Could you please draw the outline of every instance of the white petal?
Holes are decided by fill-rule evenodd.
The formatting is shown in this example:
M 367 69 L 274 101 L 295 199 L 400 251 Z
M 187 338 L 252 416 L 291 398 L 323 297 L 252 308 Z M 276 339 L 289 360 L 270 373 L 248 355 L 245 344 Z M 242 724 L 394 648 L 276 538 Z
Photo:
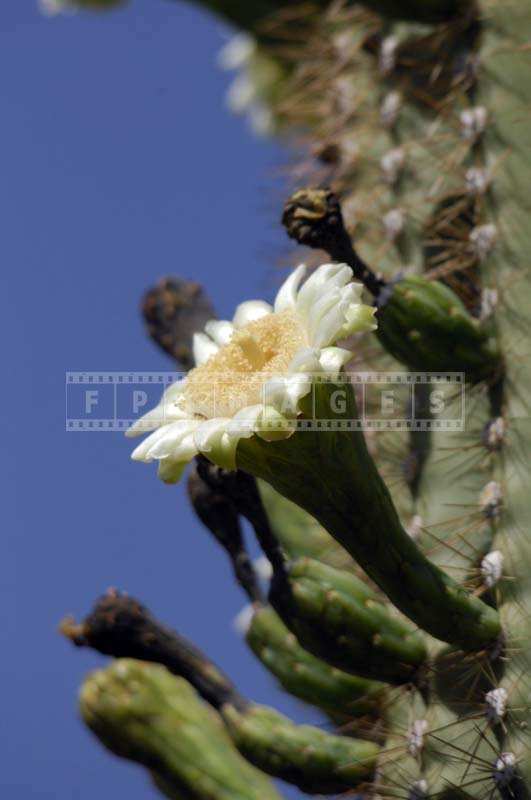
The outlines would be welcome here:
M 186 378 L 179 380 L 169 386 L 164 392 L 162 398 L 163 402 L 175 402 L 184 391 L 186 387 Z
M 205 332 L 219 347 L 223 347 L 229 343 L 234 333 L 234 327 L 232 323 L 226 320 L 209 320 L 205 326 Z
M 283 311 L 295 308 L 297 299 L 298 288 L 300 283 L 306 272 L 306 264 L 301 264 L 294 270 L 280 288 L 276 296 L 274 304 L 274 309 L 275 313 L 279 313 Z
M 326 264 L 319 267 L 308 279 L 299 291 L 297 299 L 297 309 L 302 315 L 306 315 L 317 299 L 321 297 L 324 291 L 328 291 L 335 287 L 342 287 L 352 279 L 352 272 L 351 268 L 343 264 Z
M 237 436 L 240 438 L 248 438 L 253 435 L 257 427 L 258 421 L 263 413 L 263 404 L 256 404 L 258 405 L 249 406 L 239 410 L 232 418 L 227 425 L 227 433 L 231 436 Z
M 311 342 L 313 346 L 322 348 L 333 344 L 340 339 L 350 335 L 356 331 L 369 330 L 374 330 L 376 326 L 374 319 L 375 309 L 371 307 L 358 302 L 358 291 L 357 284 L 351 283 L 340 290 L 340 301 L 320 318 L 318 326 L 311 330 Z
M 241 328 L 248 324 L 272 313 L 273 309 L 271 305 L 261 300 L 253 300 L 241 303 L 237 308 L 233 320 L 233 324 L 235 328 Z
M 258 436 L 267 441 L 274 441 L 289 438 L 294 431 L 289 419 L 272 406 L 265 406 L 261 417 L 258 424 L 259 426 L 256 432 Z
M 199 366 L 207 361 L 210 357 L 214 355 L 219 351 L 219 347 L 210 337 L 203 333 L 195 333 L 193 337 L 193 354 L 196 365 Z
M 313 339 L 314 334 L 318 329 L 322 319 L 333 309 L 339 310 L 341 299 L 341 294 L 340 289 L 334 288 L 333 290 L 325 293 L 321 298 L 317 300 L 309 310 L 307 316 L 307 332 L 310 339 Z
M 162 426 L 140 443 L 131 455 L 131 459 L 137 461 L 143 461 L 147 463 L 151 462 L 153 459 L 148 456 L 149 452 L 159 439 L 163 438 L 166 434 L 168 426 Z
M 311 334 L 311 342 L 314 347 L 323 348 L 333 344 L 341 337 L 341 333 L 345 322 L 345 309 L 341 307 L 340 301 L 320 319 L 317 328 Z
M 343 338 L 357 332 L 366 331 L 371 331 L 376 330 L 378 326 L 375 316 L 377 308 L 363 304 L 356 304 L 349 307 L 346 312 L 346 321 L 344 325 L 342 337 Z
M 320 372 L 320 350 L 316 348 L 305 347 L 300 349 L 293 357 L 288 367 L 288 373 L 307 372 Z
M 319 361 L 321 367 L 324 372 L 338 373 L 353 357 L 353 353 L 350 351 L 342 348 L 334 347 L 327 347 L 322 350 Z
M 142 417 L 134 422 L 126 432 L 125 430 L 125 436 L 129 438 L 133 438 L 148 432 L 155 430 L 165 423 L 164 405 L 161 403 L 151 410 Z
M 238 442 L 241 435 L 236 434 L 230 435 L 227 430 L 230 419 L 226 418 L 218 418 L 203 422 L 194 434 L 194 441 L 198 451 L 204 454 L 212 461 L 220 466 L 229 469 L 236 469 L 236 464 L 235 456 Z
M 288 376 L 279 376 L 268 381 L 264 386 L 264 404 L 273 408 L 285 417 L 293 417 L 297 415 L 299 411 L 298 402 L 311 391 L 312 385 L 311 377 L 307 374 L 299 372 Z
M 188 437 L 188 441 L 182 450 L 182 454 L 186 454 L 190 448 L 191 441 L 189 437 L 201 424 L 199 420 L 182 420 L 169 425 L 165 426 L 165 435 L 159 438 L 149 450 L 147 456 L 150 460 L 153 459 L 170 458 L 174 460 L 184 460 L 181 457 L 181 445 Z
M 188 418 L 189 414 L 182 408 L 180 403 L 185 386 L 185 380 L 181 380 L 176 382 L 168 387 L 163 394 L 159 404 L 133 423 L 125 433 L 127 437 L 132 438 L 143 434 L 180 419 Z
M 159 461 L 158 476 L 163 482 L 170 484 L 174 484 L 179 481 L 190 459 L 182 461 L 176 461 L 169 459 L 164 459 Z

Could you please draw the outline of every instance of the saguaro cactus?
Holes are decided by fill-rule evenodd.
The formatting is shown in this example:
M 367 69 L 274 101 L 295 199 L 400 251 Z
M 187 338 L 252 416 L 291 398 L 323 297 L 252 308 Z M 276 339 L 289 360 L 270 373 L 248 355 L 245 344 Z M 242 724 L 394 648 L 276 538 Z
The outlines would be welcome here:
M 167 659 L 170 634 L 149 634 L 136 649 L 117 647 L 136 631 L 130 619 L 112 627 L 112 646 L 102 648 L 87 632 L 67 626 L 66 633 L 113 655 L 156 661 L 183 676 L 215 707 L 226 728 L 205 747 L 205 771 L 220 747 L 229 748 L 234 797 L 252 797 L 256 772 L 246 794 L 237 794 L 247 769 L 237 751 L 255 766 L 311 792 L 359 791 L 365 799 L 524 800 L 531 798 L 529 642 L 530 600 L 529 466 L 531 366 L 527 351 L 530 328 L 531 178 L 531 6 L 527 0 L 368 0 L 362 3 L 317 3 L 305 18 L 304 36 L 294 35 L 295 11 L 286 3 L 208 3 L 257 36 L 258 52 L 280 65 L 274 92 L 261 97 L 282 129 L 303 136 L 312 160 L 308 187 L 298 187 L 286 204 L 282 219 L 290 237 L 328 260 L 305 281 L 300 268 L 289 277 L 272 308 L 260 301 L 240 305 L 233 321 L 204 322 L 205 298 L 200 296 L 194 346 L 195 367 L 183 387 L 173 387 L 136 430 L 156 431 L 135 450 L 138 460 L 159 460 L 161 478 L 172 483 L 195 457 L 189 488 L 197 514 L 231 558 L 236 578 L 251 603 L 245 635 L 250 648 L 286 691 L 322 710 L 337 727 L 335 735 L 301 729 L 274 712 L 237 699 L 231 684 L 200 657 L 175 667 Z M 466 396 L 464 429 L 446 431 L 439 424 L 425 387 L 416 396 L 424 430 L 362 432 L 355 391 L 344 373 L 349 359 L 357 371 L 463 372 Z M 189 686 L 180 700 L 166 673 L 153 671 L 159 714 L 147 715 L 151 699 L 138 689 L 142 747 L 137 728 L 115 726 L 116 714 L 129 714 L 130 700 L 111 679 L 104 687 L 114 710 L 95 719 L 87 704 L 92 684 L 83 693 L 83 712 L 94 732 L 113 750 L 148 766 L 167 795 L 188 797 L 181 777 L 162 756 L 175 709 L 190 707 Z M 216 364 L 246 387 L 246 406 L 214 414 L 198 388 L 199 376 L 215 378 Z M 157 309 L 156 294 L 147 309 L 150 335 L 169 353 L 190 355 L 189 334 Z M 238 522 L 247 518 L 272 569 L 267 597 L 247 552 Z M 251 391 L 255 373 L 281 379 L 264 411 Z M 446 399 L 450 417 L 460 415 L 460 396 Z M 123 669 L 149 676 L 139 665 L 128 664 Z M 175 724 L 175 745 L 188 743 Z M 218 782 L 208 797 L 225 798 Z M 338 391 L 345 401 L 339 408 L 331 400 Z M 166 283 L 174 294 L 186 284 Z M 275 797 L 265 783 L 260 797 Z M 195 293 L 184 291 L 188 310 Z

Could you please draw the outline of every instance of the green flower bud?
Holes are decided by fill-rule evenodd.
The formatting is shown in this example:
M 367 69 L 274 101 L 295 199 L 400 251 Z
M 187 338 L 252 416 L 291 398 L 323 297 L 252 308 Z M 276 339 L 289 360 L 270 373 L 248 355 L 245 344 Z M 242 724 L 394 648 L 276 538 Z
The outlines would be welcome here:
M 388 352 L 412 370 L 440 372 L 465 372 L 468 381 L 475 382 L 490 377 L 501 369 L 501 358 L 490 331 L 469 314 L 459 297 L 448 287 L 437 281 L 431 281 L 419 276 L 406 276 L 388 287 L 389 294 L 380 298 L 378 337 Z

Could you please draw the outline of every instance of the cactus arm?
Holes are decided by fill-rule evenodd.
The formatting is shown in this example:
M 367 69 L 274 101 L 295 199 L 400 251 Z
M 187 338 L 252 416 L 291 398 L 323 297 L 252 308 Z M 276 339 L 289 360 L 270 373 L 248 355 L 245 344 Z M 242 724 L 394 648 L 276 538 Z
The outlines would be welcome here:
M 149 662 L 157 662 L 179 677 L 184 676 L 203 699 L 219 711 L 237 748 L 256 765 L 273 776 L 282 778 L 314 793 L 320 793 L 324 788 L 333 787 L 332 791 L 344 791 L 357 787 L 360 781 L 368 779 L 373 773 L 379 748 L 376 744 L 349 738 L 343 739 L 308 726 L 299 726 L 272 710 L 257 706 L 241 696 L 227 678 L 193 645 L 158 623 L 146 609 L 133 599 L 113 593 L 102 599 L 81 626 L 63 625 L 63 631 L 78 646 L 88 645 L 106 654 L 139 658 Z M 311 768 L 304 760 L 311 757 Z
M 303 557 L 288 566 L 289 592 L 284 592 L 278 581 L 273 580 L 270 601 L 289 628 L 294 632 L 302 646 L 318 657 L 337 668 L 356 675 L 396 684 L 421 681 L 427 655 L 422 637 L 400 618 L 393 616 L 372 589 L 354 575 Z
M 255 611 L 246 635 L 247 642 L 254 653 L 277 679 L 283 687 L 293 695 L 332 714 L 343 713 L 349 718 L 375 714 L 384 702 L 385 686 L 375 681 L 365 680 L 332 667 L 323 660 L 317 658 L 301 647 L 293 633 L 289 631 L 280 618 L 271 607 L 261 607 Z
M 346 549 L 399 610 L 434 637 L 466 649 L 481 649 L 494 644 L 500 635 L 500 623 L 496 612 L 478 599 L 469 595 L 445 573 L 427 560 L 402 527 L 388 491 L 369 454 L 361 432 L 302 431 L 283 441 L 266 443 L 256 437 L 240 442 L 237 453 L 238 466 L 269 482 L 278 491 L 312 514 Z M 330 418 L 330 395 L 335 390 L 323 383 L 317 393 L 317 418 Z M 358 419 L 352 388 L 345 384 L 339 389 L 348 400 L 347 419 Z M 320 468 L 323 463 L 327 464 L 327 470 Z
M 157 786 L 172 800 L 280 800 L 280 796 L 265 777 L 242 757 L 233 746 L 217 713 L 207 706 L 184 679 L 175 678 L 163 667 L 130 660 L 119 660 L 106 669 L 95 673 L 87 679 L 80 693 L 80 708 L 84 721 L 105 746 L 118 756 L 140 763 L 149 769 Z
M 304 791 L 314 794 L 333 794 L 342 792 L 351 787 L 359 787 L 362 782 L 371 782 L 380 748 L 371 742 L 330 735 L 314 727 L 305 725 L 297 726 L 276 711 L 256 704 L 248 713 L 242 714 L 232 707 L 223 708 L 222 713 L 235 744 L 250 762 L 267 772 L 294 783 Z

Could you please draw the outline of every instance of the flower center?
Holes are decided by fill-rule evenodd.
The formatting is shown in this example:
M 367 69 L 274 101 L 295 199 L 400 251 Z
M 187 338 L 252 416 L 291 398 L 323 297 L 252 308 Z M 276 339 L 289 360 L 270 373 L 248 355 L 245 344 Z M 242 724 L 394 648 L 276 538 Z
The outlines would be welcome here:
M 192 370 L 187 377 L 184 398 L 190 412 L 207 418 L 230 417 L 242 408 L 262 403 L 262 388 L 265 381 L 273 375 L 285 374 L 295 353 L 306 344 L 303 326 L 294 311 L 285 311 L 277 314 L 271 314 L 250 323 L 234 334 L 231 342 L 200 366 Z

